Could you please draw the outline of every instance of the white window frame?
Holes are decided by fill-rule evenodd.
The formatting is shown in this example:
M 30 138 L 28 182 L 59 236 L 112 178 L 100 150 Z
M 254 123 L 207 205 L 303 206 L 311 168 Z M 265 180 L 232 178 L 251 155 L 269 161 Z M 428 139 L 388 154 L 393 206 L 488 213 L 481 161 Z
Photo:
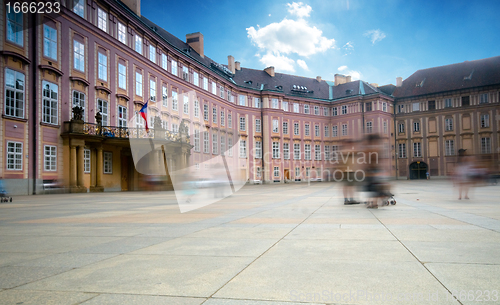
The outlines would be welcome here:
M 348 113 L 347 105 L 342 105 L 341 108 L 341 114 L 344 115 Z
M 185 114 L 189 114 L 189 97 L 187 93 L 183 95 L 183 113 Z
M 212 133 L 212 154 L 218 154 L 218 134 L 219 133 L 216 132 Z
M 194 132 L 194 151 L 196 152 L 200 152 L 200 131 L 197 129 L 195 129 Z
M 25 104 L 25 74 L 6 68 L 5 71 L 5 115 L 8 116 L 20 118 L 24 118 Z M 18 99 L 21 94 L 22 99 Z M 19 89 L 18 87 L 22 86 L 22 89 Z M 11 85 L 8 81 L 12 81 Z
M 23 169 L 23 142 L 7 141 L 6 167 L 7 170 L 18 171 L 22 171 Z
M 338 127 L 339 126 L 336 125 L 332 126 L 332 137 L 338 137 Z
M 257 108 L 261 108 L 261 103 L 260 98 L 254 98 L 254 107 Z
M 229 136 L 228 139 L 228 156 L 231 157 L 233 156 L 233 140 L 232 136 Z
M 126 37 L 127 39 L 127 30 L 125 25 L 120 22 L 119 21 L 117 27 L 118 31 L 118 35 L 117 33 L 118 39 L 118 40 L 124 44 L 127 44 Z
M 310 136 L 310 124 L 305 124 L 304 127 L 304 135 L 306 136 Z
M 240 127 L 239 125 L 240 129 L 238 130 L 242 131 L 246 131 L 246 118 L 244 117 L 240 117 Z
M 193 83 L 195 86 L 199 86 L 199 74 L 197 72 L 193 71 Z
M 275 109 L 279 109 L 279 100 L 275 98 L 273 98 L 272 101 L 272 108 Z
M 203 132 L 203 152 L 207 154 L 209 153 L 209 136 L 208 131 L 204 131 L 206 132 Z
M 280 177 L 280 174 L 279 167 L 275 166 L 273 172 L 273 177 Z
M 232 117 L 231 113 L 228 112 L 227 116 L 228 124 L 228 128 L 232 128 Z
M 283 144 L 283 157 L 285 160 L 289 160 L 290 158 L 290 148 L 289 146 L 290 144 L 286 142 L 284 143 Z
M 142 55 L 143 53 L 143 38 L 136 34 L 135 36 L 134 43 L 134 50 L 137 52 Z
M 309 105 L 304 105 L 304 114 L 309 114 L 310 112 L 310 110 Z
M 262 158 L 262 142 L 260 141 L 256 141 L 255 144 L 255 157 L 253 158 Z
M 261 121 L 260 119 L 256 119 L 255 122 L 255 131 L 259 133 L 261 132 Z
M 127 107 L 120 105 L 118 105 L 118 127 L 127 127 L 128 118 Z
M 414 157 L 422 157 L 421 150 L 421 143 L 419 142 L 414 142 L 413 145 Z
M 414 132 L 420 132 L 420 122 L 418 121 L 413 123 L 414 127 L 413 125 L 414 129 Z
M 155 79 L 150 78 L 150 82 L 149 86 L 150 88 L 149 100 L 156 102 L 156 96 L 157 98 L 156 89 L 156 83 Z
M 369 121 L 370 122 L 366 122 L 366 133 L 372 133 L 373 131 L 373 122 Z
M 399 143 L 398 148 L 399 158 L 406 158 L 406 143 Z
M 414 102 L 416 103 L 412 103 L 412 111 L 420 111 L 420 103 L 418 102 Z
M 97 99 L 97 111 L 101 113 L 102 117 L 102 126 L 108 126 L 109 106 L 108 101 L 101 99 Z
M 304 146 L 304 150 L 305 160 L 311 160 L 311 144 L 305 144 Z
M 282 128 L 283 134 L 288 134 L 288 122 L 284 121 L 282 124 Z
M 451 108 L 452 106 L 452 99 L 450 98 L 448 98 L 444 100 L 444 107 L 447 108 Z
M 199 101 L 197 100 L 195 100 L 194 103 L 194 117 L 197 117 L 198 119 L 200 110 L 199 104 Z
M 300 160 L 301 154 L 300 144 L 299 143 L 295 143 L 293 144 L 294 154 L 294 160 Z
M 294 135 L 300 135 L 300 124 L 298 123 L 294 123 Z
M 208 106 L 209 105 L 205 104 L 203 106 L 203 117 L 205 121 L 208 121 L 209 119 Z
M 7 23 L 6 36 L 7 41 L 11 42 L 20 46 L 24 46 L 24 16 L 23 12 L 15 13 L 12 9 L 11 12 L 6 14 Z
M 294 103 L 293 106 L 293 112 L 296 113 L 300 113 L 299 105 L 298 103 Z
M 445 131 L 453 131 L 453 119 L 451 118 L 445 118 Z
M 320 114 L 319 111 L 319 106 L 314 106 L 314 115 L 319 115 Z
M 173 91 L 171 92 L 172 94 L 172 110 L 177 111 L 178 111 L 178 95 L 177 91 Z
M 163 84 L 165 85 L 162 85 L 162 103 L 163 107 L 168 107 L 168 89 L 167 85 Z
M 75 90 L 73 90 L 72 93 L 72 108 L 76 107 L 77 106 L 82 108 L 83 110 L 82 117 L 85 122 L 85 103 L 86 97 L 85 93 Z
M 97 11 L 98 17 L 97 24 L 98 28 L 104 31 L 105 32 L 107 32 L 107 14 L 104 10 L 99 7 L 98 8 L 98 13 Z
M 57 146 L 51 145 L 44 145 L 44 171 L 49 171 L 53 172 L 57 171 Z
M 124 65 L 120 63 L 118 63 L 118 87 L 122 89 L 126 90 L 127 86 L 127 67 Z
M 176 76 L 178 76 L 178 65 L 177 61 L 172 59 L 171 62 L 171 73 Z
M 338 108 L 336 107 L 332 107 L 332 116 L 337 116 L 338 114 Z
M 491 138 L 489 137 L 485 137 L 481 138 L 481 153 L 484 154 L 490 154 L 491 152 Z
M 241 140 L 239 141 L 240 145 L 240 152 L 239 157 L 242 158 L 247 158 L 246 149 L 246 140 Z
M 225 126 L 225 113 L 222 109 L 220 112 L 220 122 L 221 126 Z
M 156 63 L 156 47 L 152 44 L 150 44 L 149 47 L 149 60 L 154 63 Z
M 320 135 L 320 127 L 319 125 L 315 125 L 315 137 L 319 137 Z
M 280 157 L 280 143 L 275 141 L 273 141 L 272 144 L 272 158 L 275 159 L 279 159 Z
M 480 116 L 480 120 L 481 128 L 489 128 L 490 125 L 489 114 L 481 114 Z
M 74 66 L 73 64 L 74 69 L 78 70 L 82 72 L 85 72 L 85 51 L 84 44 L 80 42 L 77 40 L 73 40 L 73 60 Z
M 316 161 L 320 161 L 321 159 L 321 145 L 317 144 L 315 146 L 315 159 Z
M 328 125 L 325 125 L 324 128 L 324 137 L 329 137 L 329 131 L 330 129 Z
M 42 81 L 42 122 L 47 124 L 58 125 L 58 102 L 59 96 L 58 85 L 47 81 Z M 53 94 L 57 95 L 54 99 Z M 49 90 L 48 92 L 45 90 Z
M 90 173 L 91 171 L 91 150 L 86 148 L 84 148 L 84 173 Z
M 282 109 L 283 111 L 287 111 L 288 113 L 289 108 L 288 106 L 288 102 L 284 101 L 282 103 Z
M 105 152 L 107 151 L 103 152 L 103 173 L 106 174 L 112 174 L 113 172 L 113 153 L 111 152 Z
M 213 124 L 217 124 L 218 122 L 217 113 L 217 109 L 216 107 L 212 107 L 212 122 Z
M 455 155 L 454 144 L 454 140 L 445 140 L 445 156 L 451 156 Z
M 348 125 L 346 124 L 342 124 L 342 136 L 347 136 L 348 134 Z
M 99 79 L 107 82 L 107 55 L 103 54 L 105 53 L 98 52 L 98 77 Z
M 242 95 L 239 95 L 239 105 L 242 106 L 246 106 L 246 96 Z
M 57 60 L 58 51 L 58 47 L 57 40 L 58 33 L 57 29 L 54 28 L 44 23 L 43 28 L 43 54 L 45 57 L 53 59 L 53 60 Z
M 273 133 L 277 133 L 279 132 L 279 128 L 278 125 L 279 125 L 279 121 L 277 119 L 273 119 L 272 122 L 272 131 Z
M 162 52 L 161 55 L 161 63 L 162 69 L 165 69 L 163 70 L 168 71 L 168 59 L 166 54 Z

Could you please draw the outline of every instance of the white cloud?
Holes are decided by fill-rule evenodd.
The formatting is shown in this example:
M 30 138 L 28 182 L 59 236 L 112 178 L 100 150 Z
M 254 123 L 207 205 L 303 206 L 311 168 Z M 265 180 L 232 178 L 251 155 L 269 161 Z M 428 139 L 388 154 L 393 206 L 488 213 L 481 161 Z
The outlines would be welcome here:
M 340 72 L 346 70 L 348 67 L 345 65 L 341 66 L 338 68 L 338 72 L 339 70 Z
M 344 55 L 348 55 L 352 53 L 354 51 L 354 47 L 352 42 L 350 41 L 346 43 L 342 48 L 344 51 Z
M 280 54 L 279 53 L 275 54 L 269 52 L 263 56 L 260 60 L 266 67 L 270 66 L 274 66 L 276 70 L 282 71 L 295 72 L 294 65 L 295 61 L 294 60 Z
M 322 36 L 322 31 L 314 26 L 310 26 L 304 19 L 294 20 L 285 19 L 278 23 L 272 23 L 264 27 L 255 29 L 253 26 L 246 29 L 249 37 L 255 45 L 262 49 L 269 51 L 279 50 L 280 53 L 285 54 L 295 53 L 306 57 L 326 50 L 334 47 L 335 40 L 326 38 Z
M 309 17 L 311 10 L 312 12 L 312 7 L 308 5 L 301 2 L 294 2 L 291 4 L 289 3 L 287 4 L 288 8 L 288 12 L 293 15 L 296 15 L 298 18 Z
M 381 31 L 379 29 L 375 30 L 371 30 L 364 33 L 364 36 L 370 37 L 370 39 L 373 45 L 374 44 L 382 40 L 386 37 L 386 34 Z
M 296 61 L 299 66 L 303 69 L 308 71 L 309 69 L 305 61 L 300 59 L 299 59 Z

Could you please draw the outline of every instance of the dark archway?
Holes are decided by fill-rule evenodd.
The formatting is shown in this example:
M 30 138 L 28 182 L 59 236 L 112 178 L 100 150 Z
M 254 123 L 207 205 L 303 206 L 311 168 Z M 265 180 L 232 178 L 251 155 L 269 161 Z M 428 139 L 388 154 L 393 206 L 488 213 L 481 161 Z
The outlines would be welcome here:
M 410 179 L 426 179 L 426 173 L 429 169 L 427 164 L 421 161 L 417 161 L 410 164 L 409 168 L 410 172 Z

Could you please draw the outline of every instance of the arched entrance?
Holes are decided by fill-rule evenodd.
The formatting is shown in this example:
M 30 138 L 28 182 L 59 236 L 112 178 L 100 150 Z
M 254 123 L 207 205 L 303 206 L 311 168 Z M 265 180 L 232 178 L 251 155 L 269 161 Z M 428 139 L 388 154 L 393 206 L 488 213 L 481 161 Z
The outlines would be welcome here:
M 409 166 L 410 172 L 410 179 L 426 179 L 426 173 L 428 170 L 428 166 L 425 162 L 419 161 L 409 164 L 411 165 Z

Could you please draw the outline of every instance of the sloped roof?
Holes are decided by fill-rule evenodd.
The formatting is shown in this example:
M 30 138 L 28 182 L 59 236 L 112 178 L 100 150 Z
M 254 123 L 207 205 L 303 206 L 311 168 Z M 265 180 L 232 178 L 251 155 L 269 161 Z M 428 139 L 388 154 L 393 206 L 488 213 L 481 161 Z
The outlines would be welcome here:
M 417 71 L 404 81 L 401 87 L 396 88 L 393 94 L 395 97 L 400 98 L 457 90 L 484 86 L 500 84 L 500 56 L 471 61 L 467 61 L 460 63 L 437 67 L 430 68 Z

